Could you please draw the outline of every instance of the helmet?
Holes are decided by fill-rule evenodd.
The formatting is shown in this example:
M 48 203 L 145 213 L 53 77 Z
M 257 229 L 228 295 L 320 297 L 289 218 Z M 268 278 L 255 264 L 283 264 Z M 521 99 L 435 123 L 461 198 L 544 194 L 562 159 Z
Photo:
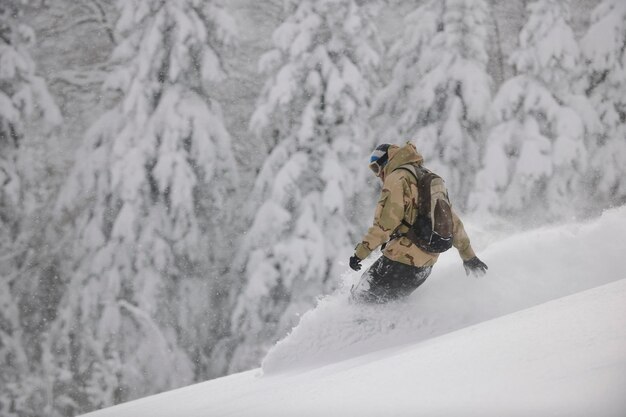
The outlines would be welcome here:
M 370 162 L 369 166 L 376 176 L 380 176 L 380 174 L 387 163 L 389 158 L 388 154 L 388 150 L 391 145 L 389 144 L 381 144 L 373 151 L 370 157 Z

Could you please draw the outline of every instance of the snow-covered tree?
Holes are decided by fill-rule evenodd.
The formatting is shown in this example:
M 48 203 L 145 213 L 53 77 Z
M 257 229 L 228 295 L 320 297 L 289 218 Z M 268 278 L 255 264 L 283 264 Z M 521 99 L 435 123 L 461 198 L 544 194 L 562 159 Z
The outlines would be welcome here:
M 0 9 L 0 185 L 0 240 L 12 242 L 17 238 L 18 229 L 17 220 L 23 209 L 22 204 L 24 193 L 18 168 L 19 153 L 22 146 L 26 120 L 35 117 L 43 118 L 48 124 L 58 124 L 61 120 L 61 116 L 48 91 L 44 79 L 36 74 L 34 62 L 29 53 L 29 48 L 35 43 L 35 36 L 32 29 L 21 22 L 21 7 L 23 2 L 14 0 L 4 1 Z
M 475 192 L 472 196 L 471 208 L 507 215 L 520 215 L 533 220 L 553 218 L 575 213 L 573 209 L 577 198 L 581 197 L 588 160 L 586 133 L 596 128 L 597 120 L 593 110 L 581 91 L 577 91 L 577 81 L 581 76 L 579 47 L 568 22 L 569 10 L 568 2 L 559 0 L 539 0 L 528 5 L 529 18 L 520 34 L 518 49 L 509 57 L 518 75 L 503 83 L 495 98 L 490 110 L 491 130 L 487 139 L 483 168 L 477 175 Z
M 106 92 L 119 94 L 119 102 L 90 128 L 58 203 L 58 212 L 65 214 L 75 234 L 64 271 L 70 278 L 54 330 L 52 346 L 58 365 L 67 371 L 67 381 L 56 381 L 58 387 L 65 387 L 74 403 L 65 410 L 69 415 L 192 382 L 194 375 L 206 375 L 206 357 L 219 322 L 217 305 L 224 290 L 224 266 L 229 254 L 230 197 L 238 182 L 230 135 L 223 124 L 220 107 L 212 97 L 212 86 L 225 77 L 218 49 L 231 42 L 235 33 L 234 21 L 216 1 L 119 0 L 120 16 L 114 35 L 119 42 L 111 58 L 116 67 L 105 83 Z
M 483 118 L 491 101 L 492 80 L 487 71 L 487 56 L 489 7 L 485 0 L 429 0 L 406 17 L 403 36 L 390 48 L 390 57 L 394 65 L 391 81 L 381 92 L 376 101 L 375 112 L 381 119 L 381 136 L 391 142 L 414 141 L 419 151 L 424 155 L 426 164 L 445 179 L 452 199 L 457 206 L 464 208 L 480 159 Z
M 232 324 L 232 342 L 235 346 L 229 370 L 234 371 L 255 366 L 270 346 L 293 325 L 299 314 L 310 308 L 318 296 L 336 287 L 342 266 L 337 262 L 347 259 L 357 239 L 355 205 L 364 184 L 364 176 L 367 165 L 366 155 L 372 147 L 368 125 L 369 104 L 379 58 L 377 53 L 378 41 L 372 18 L 376 8 L 372 5 L 361 7 L 355 0 L 307 0 L 287 2 L 286 19 L 273 33 L 274 49 L 263 56 L 260 63 L 261 69 L 270 74 L 250 123 L 256 137 L 271 146 L 271 152 L 260 172 L 250 199 L 252 224 L 235 263 L 242 266 L 242 290 L 235 302 Z
M 0 387 L 0 410 L 5 416 L 18 417 L 17 412 L 24 409 L 17 402 L 26 387 L 23 383 L 28 372 L 28 361 L 25 354 L 19 317 L 18 307 L 9 281 L 6 276 L 0 276 Z
M 591 163 L 595 179 L 593 186 L 599 202 L 619 205 L 626 203 L 626 2 L 618 0 L 604 0 L 593 10 L 591 26 L 581 41 L 581 48 L 589 67 L 590 77 L 587 92 L 602 122 L 602 131 L 597 137 L 597 141 L 591 145 Z
M 32 123 L 50 126 L 60 124 L 61 116 L 48 91 L 45 80 L 36 73 L 35 64 L 29 52 L 35 41 L 34 31 L 23 23 L 23 7 L 29 2 L 13 0 L 5 0 L 0 6 L 0 388 L 0 414 L 8 416 L 28 415 L 36 411 L 29 403 L 32 391 L 37 389 L 31 384 L 29 363 L 20 312 L 20 305 L 24 299 L 17 287 L 26 278 L 20 275 L 28 249 L 28 234 L 24 232 L 26 220 L 29 214 L 38 209 L 31 204 L 33 199 L 30 192 L 25 185 L 33 164 L 41 161 L 29 160 L 30 155 L 24 143 L 36 141 L 26 137 L 27 126 Z

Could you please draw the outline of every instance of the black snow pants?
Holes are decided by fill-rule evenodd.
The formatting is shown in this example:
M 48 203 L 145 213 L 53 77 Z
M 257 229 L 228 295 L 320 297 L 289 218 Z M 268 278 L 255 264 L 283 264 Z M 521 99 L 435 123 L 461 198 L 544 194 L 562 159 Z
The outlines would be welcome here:
M 425 282 L 432 270 L 432 266 L 428 267 L 415 267 L 391 260 L 381 255 L 363 274 L 358 283 L 351 290 L 351 296 L 354 301 L 369 303 L 384 303 L 405 297 L 409 295 Z

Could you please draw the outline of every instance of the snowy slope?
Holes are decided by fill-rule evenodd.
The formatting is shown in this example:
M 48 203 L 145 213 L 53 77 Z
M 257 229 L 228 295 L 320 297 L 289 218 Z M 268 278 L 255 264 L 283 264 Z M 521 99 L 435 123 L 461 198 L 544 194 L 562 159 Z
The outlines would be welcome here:
M 626 411 L 626 279 L 412 345 L 387 349 L 306 371 L 295 371 L 269 376 L 257 370 L 234 375 L 143 399 L 89 414 L 93 417 L 133 417 L 284 416 L 398 416 L 413 415 L 436 416 L 583 416 L 624 417 Z
M 447 251 L 437 264 L 427 282 L 404 302 L 381 307 L 375 306 L 358 307 L 349 304 L 347 293 L 350 286 L 359 279 L 360 273 L 347 273 L 344 288 L 320 301 L 317 308 L 303 315 L 298 326 L 269 352 L 263 362 L 263 369 L 266 374 L 330 363 L 383 348 L 420 341 L 561 297 L 626 277 L 626 207 L 605 212 L 601 218 L 585 224 L 574 224 L 538 229 L 487 243 L 478 255 L 489 265 L 488 275 L 480 279 L 466 277 L 456 250 Z M 480 240 L 496 239 L 474 233 Z
M 263 368 L 199 384 L 89 414 L 94 417 L 159 416 L 303 416 L 312 415 L 346 416 L 411 415 L 446 416 L 626 416 L 626 239 L 626 208 L 609 211 L 593 222 L 542 229 L 491 242 L 480 254 L 490 266 L 489 275 L 481 280 L 466 278 L 455 254 L 446 254 L 427 283 L 405 302 L 382 307 L 356 307 L 347 303 L 346 290 L 359 274 L 347 274 L 344 288 L 320 301 L 318 307 L 303 316 L 299 325 L 270 351 L 263 364 Z

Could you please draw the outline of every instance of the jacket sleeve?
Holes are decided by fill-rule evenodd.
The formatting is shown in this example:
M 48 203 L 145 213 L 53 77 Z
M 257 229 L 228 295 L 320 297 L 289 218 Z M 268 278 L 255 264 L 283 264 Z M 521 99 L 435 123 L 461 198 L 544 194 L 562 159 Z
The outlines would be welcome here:
M 385 183 L 379 200 L 377 204 L 373 225 L 369 229 L 362 242 L 358 244 L 355 250 L 355 255 L 360 259 L 365 259 L 369 254 L 383 243 L 388 241 L 391 235 L 401 223 L 405 213 L 404 200 L 404 183 L 401 178 L 395 171 Z
M 471 246 L 469 238 L 465 230 L 462 222 L 454 210 L 452 210 L 453 224 L 453 246 L 458 250 L 459 254 L 463 261 L 466 261 L 476 256 Z

